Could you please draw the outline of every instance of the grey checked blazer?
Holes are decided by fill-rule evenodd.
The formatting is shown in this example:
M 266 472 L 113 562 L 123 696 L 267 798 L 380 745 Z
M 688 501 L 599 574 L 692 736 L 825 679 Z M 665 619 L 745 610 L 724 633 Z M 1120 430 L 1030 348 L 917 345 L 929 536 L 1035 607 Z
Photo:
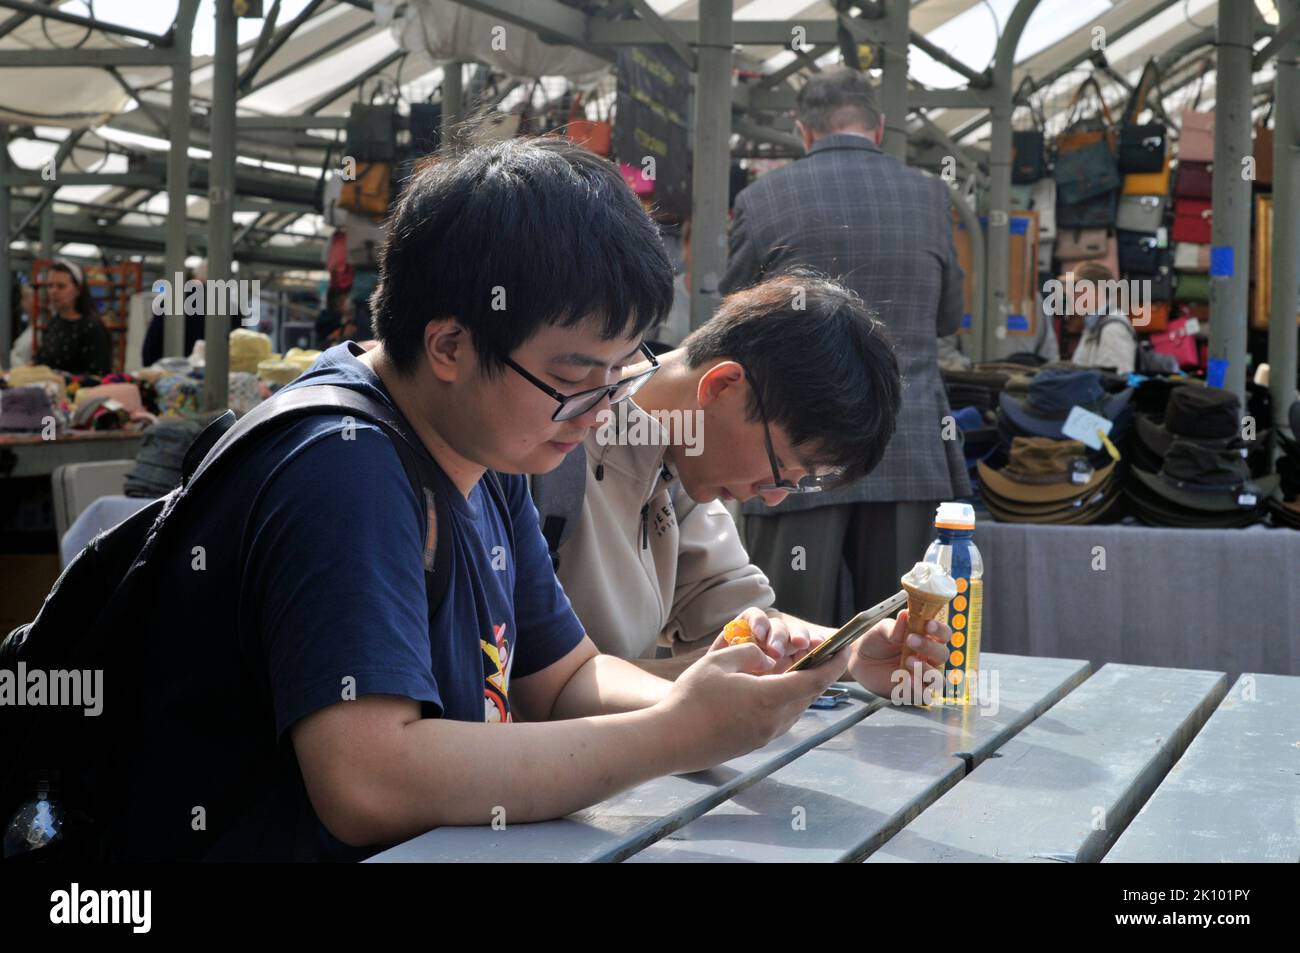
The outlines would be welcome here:
M 936 338 L 957 331 L 963 308 L 963 275 L 954 250 L 947 188 L 941 180 L 918 173 L 862 136 L 835 133 L 819 139 L 804 158 L 762 177 L 737 195 L 731 228 L 729 265 L 720 287 L 725 294 L 797 265 L 813 268 L 853 289 L 885 324 L 896 349 L 905 384 L 895 435 L 878 467 L 863 480 L 831 492 L 790 496 L 774 510 L 754 501 L 745 505 L 745 513 L 784 512 L 840 503 L 943 500 L 971 493 L 959 441 L 943 441 L 940 422 L 950 411 L 938 369 Z

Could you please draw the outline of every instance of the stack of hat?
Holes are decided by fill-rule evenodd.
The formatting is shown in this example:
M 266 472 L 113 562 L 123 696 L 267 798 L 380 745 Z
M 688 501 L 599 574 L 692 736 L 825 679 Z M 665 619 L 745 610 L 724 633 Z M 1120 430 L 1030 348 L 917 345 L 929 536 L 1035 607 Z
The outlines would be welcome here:
M 1121 498 L 1115 461 L 1108 458 L 1106 464 L 1095 466 L 1085 445 L 1076 440 L 1018 436 L 1013 439 L 1003 466 L 996 468 L 982 460 L 977 466 L 981 498 L 991 514 L 1001 522 L 1048 523 L 1077 525 L 1097 522 L 1110 515 L 1117 515 L 1116 502 Z
M 1300 529 L 1300 399 L 1290 407 L 1288 418 L 1292 436 L 1287 436 L 1280 427 L 1277 431 L 1278 443 L 1282 453 L 1277 462 L 1277 469 L 1281 488 L 1280 497 L 1270 501 L 1275 525 Z
M 243 328 L 237 328 L 229 334 L 229 371 L 256 373 L 259 362 L 270 358 L 272 354 L 272 345 L 269 335 Z
M 1008 375 L 1000 372 L 979 370 L 965 371 L 941 370 L 949 405 L 963 437 L 963 451 L 968 472 L 974 477 L 975 464 L 994 452 L 998 444 L 995 410 L 999 395 L 1008 381 Z
M 167 418 L 158 421 L 145 430 L 134 466 L 125 479 L 125 496 L 154 498 L 164 495 L 181 483 L 185 453 L 203 428 L 201 420 Z
M 1184 527 L 1242 527 L 1261 521 L 1279 482 L 1276 474 L 1253 475 L 1246 459 L 1252 444 L 1242 439 L 1241 402 L 1231 391 L 1188 384 L 1171 390 L 1162 420 L 1148 413 L 1138 415 L 1134 446 L 1136 463 L 1125 491 L 1133 514 L 1150 525 Z
M 1134 389 L 1126 387 L 1116 393 L 1108 393 L 1102 385 L 1102 376 L 1096 370 L 1046 367 L 1029 379 L 1024 394 L 1018 394 L 1009 387 L 999 395 L 998 428 L 1004 444 L 1009 449 L 1016 436 L 1065 439 L 1063 428 L 1073 408 L 1079 406 L 1113 422 L 1110 440 L 1118 444 L 1131 425 L 1133 414 L 1130 404 Z M 1108 457 L 1106 450 L 1091 451 L 1090 457 L 1096 467 L 1102 466 Z

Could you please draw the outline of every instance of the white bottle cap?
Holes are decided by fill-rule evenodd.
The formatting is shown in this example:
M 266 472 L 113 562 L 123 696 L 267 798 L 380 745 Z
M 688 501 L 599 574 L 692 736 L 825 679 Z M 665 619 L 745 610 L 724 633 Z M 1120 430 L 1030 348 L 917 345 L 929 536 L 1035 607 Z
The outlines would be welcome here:
M 938 505 L 935 521 L 935 527 L 975 528 L 975 517 L 973 508 L 970 504 L 955 502 L 945 502 Z

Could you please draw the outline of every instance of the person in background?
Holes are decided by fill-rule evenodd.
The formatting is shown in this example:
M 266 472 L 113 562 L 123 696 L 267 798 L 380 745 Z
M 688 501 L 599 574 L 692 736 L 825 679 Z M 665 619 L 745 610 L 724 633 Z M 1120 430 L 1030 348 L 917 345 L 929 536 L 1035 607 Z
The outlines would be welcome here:
M 65 259 L 56 259 L 47 270 L 46 283 L 50 313 L 49 322 L 39 331 L 33 363 L 47 365 L 57 370 L 75 374 L 105 375 L 112 370 L 112 346 L 109 333 L 98 317 L 81 267 Z
M 11 304 L 12 327 L 9 369 L 31 365 L 33 357 L 31 340 L 32 334 L 30 319 L 35 293 L 30 283 L 15 281 L 12 287 Z
M 769 511 L 760 502 L 743 505 L 750 556 L 771 580 L 781 609 L 822 625 L 834 625 L 898 590 L 898 578 L 923 554 L 932 534 L 936 503 L 965 496 L 971 491 L 959 440 L 944 440 L 943 421 L 951 413 L 938 369 L 937 338 L 957 332 L 963 311 L 963 278 L 953 241 L 948 189 L 941 179 L 924 175 L 880 149 L 885 122 L 868 77 L 846 69 L 812 76 L 797 94 L 797 129 L 808 155 L 790 165 L 762 176 L 737 196 L 730 238 L 730 256 L 720 290 L 724 295 L 797 266 L 809 267 L 852 289 L 879 316 L 893 342 L 905 385 L 894 436 L 870 477 L 829 492 L 792 496 Z M 810 578 L 845 580 L 844 586 L 812 586 Z M 806 567 L 791 558 L 796 546 L 807 555 Z
M 1075 296 L 1074 313 L 1083 316 L 1083 334 L 1071 358 L 1071 363 L 1086 367 L 1109 368 L 1121 374 L 1132 373 L 1135 369 L 1138 344 L 1137 336 L 1127 315 L 1109 310 L 1105 283 L 1114 281 L 1115 277 L 1107 267 L 1097 262 L 1086 262 L 1072 275 Z
M 149 367 L 163 357 L 166 314 L 152 316 L 141 348 L 142 366 Z M 194 353 L 195 343 L 205 339 L 206 305 L 207 297 L 206 290 L 203 296 L 204 307 L 200 308 L 197 313 L 184 315 L 185 324 L 183 356 L 188 356 Z M 204 259 L 195 267 L 186 284 L 193 280 L 206 283 L 208 276 L 208 263 Z M 232 331 L 241 326 L 242 318 L 237 312 L 230 315 L 230 330 Z

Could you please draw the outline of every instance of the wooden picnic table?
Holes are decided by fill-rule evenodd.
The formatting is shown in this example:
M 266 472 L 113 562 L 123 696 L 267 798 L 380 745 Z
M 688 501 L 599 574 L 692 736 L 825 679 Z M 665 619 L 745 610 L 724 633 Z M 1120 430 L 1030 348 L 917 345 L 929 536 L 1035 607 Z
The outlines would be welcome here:
M 1110 664 L 1093 673 L 1087 661 L 987 653 L 983 658 L 981 704 L 902 709 L 855 686 L 855 698 L 833 710 L 810 709 L 787 734 L 764 747 L 706 772 L 655 779 L 563 819 L 541 823 L 435 829 L 376 855 L 371 862 L 530 861 L 534 862 L 793 861 L 889 862 L 952 861 L 1123 862 L 1300 861 L 1300 677 L 1244 674 L 1231 687 L 1220 672 Z

